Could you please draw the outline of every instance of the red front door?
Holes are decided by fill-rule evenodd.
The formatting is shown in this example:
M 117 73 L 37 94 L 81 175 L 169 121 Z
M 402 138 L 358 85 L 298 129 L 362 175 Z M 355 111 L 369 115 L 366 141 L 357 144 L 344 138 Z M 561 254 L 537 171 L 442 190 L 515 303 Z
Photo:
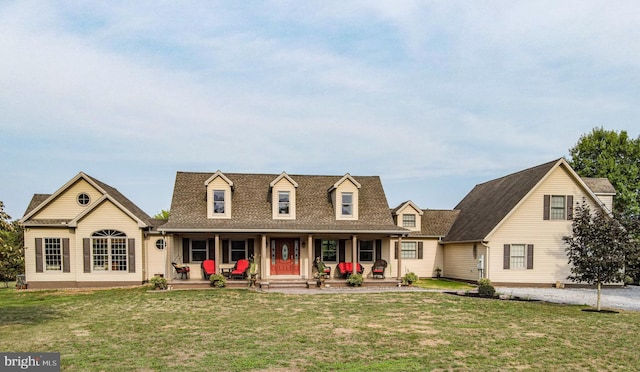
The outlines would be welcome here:
M 300 271 L 300 249 L 298 240 L 290 239 L 276 239 L 271 241 L 271 268 L 270 266 L 271 275 L 299 275 Z

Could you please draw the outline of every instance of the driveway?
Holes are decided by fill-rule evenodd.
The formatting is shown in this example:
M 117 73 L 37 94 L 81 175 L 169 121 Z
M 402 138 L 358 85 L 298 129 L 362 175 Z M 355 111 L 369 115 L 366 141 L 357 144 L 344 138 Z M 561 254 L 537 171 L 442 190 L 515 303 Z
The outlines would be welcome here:
M 505 287 L 496 287 L 496 291 L 501 294 L 505 294 L 557 303 L 573 304 L 595 306 L 597 298 L 597 293 L 596 289 L 569 288 L 560 289 L 554 288 L 527 288 Z M 640 286 L 629 286 L 621 288 L 606 288 L 602 289 L 601 308 L 628 310 L 640 311 Z

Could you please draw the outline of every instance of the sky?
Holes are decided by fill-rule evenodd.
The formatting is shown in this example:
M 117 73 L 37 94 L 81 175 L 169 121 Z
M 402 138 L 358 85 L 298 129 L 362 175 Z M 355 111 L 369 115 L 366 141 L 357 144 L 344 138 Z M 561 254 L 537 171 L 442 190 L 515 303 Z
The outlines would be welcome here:
M 53 193 L 81 171 L 116 188 L 150 215 L 169 209 L 177 171 L 252 173 L 380 176 L 391 208 L 409 199 L 423 209 L 452 209 L 477 184 L 565 156 L 584 134 L 601 127 L 639 137 L 640 125 L 640 4 L 636 1 L 288 1 L 1 1 L 0 10 L 0 198 L 12 219 L 21 218 L 34 193 Z

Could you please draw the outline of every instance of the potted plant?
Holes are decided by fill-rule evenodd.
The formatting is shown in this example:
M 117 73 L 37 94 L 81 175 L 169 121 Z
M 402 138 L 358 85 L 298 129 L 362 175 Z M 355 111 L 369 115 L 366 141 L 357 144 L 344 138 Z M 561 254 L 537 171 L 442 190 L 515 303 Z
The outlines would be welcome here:
M 314 266 L 316 268 L 317 272 L 316 271 L 317 285 L 319 287 L 324 287 L 324 283 L 326 279 L 326 275 L 325 270 L 326 270 L 326 266 L 323 261 L 321 261 L 319 257 L 317 257 Z
M 254 287 L 256 283 L 257 279 L 257 265 L 252 257 L 250 261 L 250 265 L 247 278 L 248 280 L 248 287 Z
M 440 278 L 442 273 L 442 269 L 440 267 L 436 267 L 435 271 L 436 275 L 436 278 Z
M 412 285 L 413 283 L 418 281 L 418 277 L 415 273 L 411 272 L 410 272 L 406 274 L 403 281 L 404 281 L 406 285 Z
M 226 281 L 225 277 L 221 274 L 214 274 L 210 276 L 210 278 L 211 286 L 214 287 L 218 288 L 222 288 L 226 286 Z
M 152 284 L 154 290 L 166 290 L 168 287 L 168 283 L 166 278 L 159 276 L 154 276 L 149 280 L 150 284 Z
M 347 283 L 351 286 L 361 286 L 364 280 L 362 274 L 356 273 L 355 274 L 351 274 L 347 280 Z

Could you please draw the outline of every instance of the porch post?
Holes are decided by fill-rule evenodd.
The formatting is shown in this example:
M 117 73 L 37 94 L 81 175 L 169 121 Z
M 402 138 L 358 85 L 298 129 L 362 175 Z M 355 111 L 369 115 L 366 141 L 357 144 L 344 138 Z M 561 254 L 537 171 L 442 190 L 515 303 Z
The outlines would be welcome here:
M 307 279 L 311 279 L 312 277 L 312 270 L 314 261 L 315 261 L 313 245 L 313 237 L 310 233 L 307 238 L 307 254 L 308 258 Z
M 353 234 L 352 239 L 352 274 L 356 274 L 358 271 L 358 267 L 357 266 L 358 262 L 357 251 L 357 236 Z
M 398 236 L 397 263 L 397 279 L 401 280 L 402 278 L 402 236 Z
M 216 270 L 217 274 L 222 272 L 220 266 L 221 262 L 222 264 L 221 255 L 220 238 L 219 234 L 215 234 L 214 237 L 214 259 L 216 266 Z
M 266 266 L 267 252 L 266 248 L 267 242 L 266 235 L 262 233 L 261 240 L 261 246 L 260 273 L 260 278 L 262 279 L 266 279 Z

